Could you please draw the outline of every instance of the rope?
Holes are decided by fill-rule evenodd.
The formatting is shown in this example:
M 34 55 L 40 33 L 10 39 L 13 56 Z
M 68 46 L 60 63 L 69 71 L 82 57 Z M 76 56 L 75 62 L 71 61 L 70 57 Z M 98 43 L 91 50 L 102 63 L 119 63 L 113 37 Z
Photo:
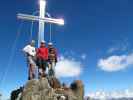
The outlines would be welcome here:
M 30 36 L 29 41 L 32 41 L 33 37 L 32 34 L 33 30 L 33 26 L 34 22 L 32 20 L 30 31 Z
M 0 84 L 0 89 L 6 79 L 6 77 L 10 68 L 11 63 L 12 63 L 15 52 L 14 52 L 16 48 L 17 42 L 20 35 L 21 30 L 23 25 L 23 23 L 21 22 L 17 31 L 17 35 L 16 35 L 15 39 L 11 48 L 11 55 L 10 53 L 9 59 L 7 65 L 7 69 L 6 67 L 5 71 L 3 75 L 3 79 L 2 77 Z
M 49 42 L 52 42 L 52 24 L 50 22 L 50 33 Z M 48 13 L 45 14 L 50 18 L 51 18 L 51 15 Z
M 30 42 L 33 38 L 33 34 L 32 36 L 33 30 L 34 21 L 32 21 L 31 24 L 30 32 L 30 36 L 29 40 Z M 31 14 L 34 15 L 38 13 L 40 11 L 36 11 Z
M 52 42 L 52 24 L 50 24 L 50 37 L 49 42 Z

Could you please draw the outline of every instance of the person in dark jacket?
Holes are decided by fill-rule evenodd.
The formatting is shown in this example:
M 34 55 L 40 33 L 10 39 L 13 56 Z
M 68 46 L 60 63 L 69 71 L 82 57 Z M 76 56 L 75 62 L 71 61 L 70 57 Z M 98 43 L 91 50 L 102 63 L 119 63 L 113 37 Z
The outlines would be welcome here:
M 52 42 L 48 43 L 48 65 L 49 69 L 48 74 L 49 76 L 54 77 L 55 75 L 55 69 L 54 71 L 57 61 L 57 51 L 54 47 L 52 43 L 50 43 Z

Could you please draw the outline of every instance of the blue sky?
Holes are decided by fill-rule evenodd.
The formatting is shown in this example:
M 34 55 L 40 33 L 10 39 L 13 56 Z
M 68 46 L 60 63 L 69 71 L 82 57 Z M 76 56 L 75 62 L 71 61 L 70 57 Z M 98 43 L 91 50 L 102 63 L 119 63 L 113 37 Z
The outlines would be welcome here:
M 48 0 L 47 6 L 47 10 L 53 17 L 60 18 L 60 17 L 65 19 L 65 26 L 61 27 L 60 26 L 52 25 L 53 40 L 58 50 L 58 54 L 63 56 L 70 60 L 72 58 L 81 63 L 82 71 L 81 75 L 77 77 L 67 78 L 60 78 L 61 80 L 69 83 L 74 79 L 82 79 L 85 85 L 85 90 L 86 94 L 91 91 L 95 91 L 100 89 L 104 89 L 108 91 L 115 89 L 123 89 L 133 87 L 133 80 L 132 76 L 133 66 L 132 56 L 133 52 L 133 17 L 133 0 Z M 38 9 L 38 0 L 13 0 L 7 1 L 3 0 L 0 4 L 0 50 L 0 80 L 2 80 L 4 73 L 7 72 L 4 80 L 0 87 L 0 89 L 6 96 L 11 90 L 15 89 L 26 82 L 27 78 L 27 69 L 25 59 L 21 51 L 22 48 L 29 42 L 30 34 L 30 30 L 31 22 L 17 20 L 16 15 L 18 12 L 31 14 Z M 38 24 L 35 22 L 33 32 L 33 39 L 37 39 Z M 49 41 L 48 40 L 49 34 L 49 24 L 47 24 L 45 31 L 45 40 Z M 23 23 L 20 33 L 16 33 L 21 23 Z M 81 55 L 86 55 L 85 59 L 82 59 Z M 113 64 L 113 70 L 110 70 L 111 65 L 109 64 Z M 116 61 L 115 65 L 112 61 L 112 59 Z M 14 44 L 15 38 L 18 43 Z M 123 60 L 127 63 L 123 65 Z M 101 60 L 105 62 L 101 64 Z M 13 44 L 15 48 L 12 49 Z M 12 60 L 9 59 L 12 58 Z

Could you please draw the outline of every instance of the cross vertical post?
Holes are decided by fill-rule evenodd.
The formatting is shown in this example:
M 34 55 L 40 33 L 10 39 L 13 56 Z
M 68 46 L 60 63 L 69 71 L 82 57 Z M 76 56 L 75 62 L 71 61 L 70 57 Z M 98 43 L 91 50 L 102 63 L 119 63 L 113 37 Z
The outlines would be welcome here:
M 38 48 L 39 46 L 41 41 L 44 40 L 44 31 L 45 21 L 43 21 L 39 20 L 39 27 L 38 40 Z M 40 0 L 40 7 L 39 11 L 40 9 L 39 14 L 40 19 L 41 18 L 45 18 L 45 14 L 46 6 L 46 0 Z

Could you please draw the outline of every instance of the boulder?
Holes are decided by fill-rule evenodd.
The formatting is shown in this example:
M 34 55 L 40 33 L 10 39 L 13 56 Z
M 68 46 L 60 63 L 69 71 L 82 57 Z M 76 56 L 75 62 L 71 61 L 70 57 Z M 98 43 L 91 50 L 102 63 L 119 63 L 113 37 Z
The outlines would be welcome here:
M 70 87 L 72 90 L 74 94 L 77 98 L 77 100 L 83 100 L 84 98 L 84 86 L 81 80 L 77 80 L 73 82 Z
M 18 97 L 19 99 L 19 97 L 23 90 L 23 87 L 19 87 L 21 88 L 15 90 L 11 92 L 11 96 L 10 99 L 12 100 L 16 100 Z
M 48 79 L 50 86 L 54 89 L 56 89 L 61 88 L 61 84 L 59 80 L 57 78 L 53 77 Z
M 70 87 L 64 86 L 61 85 L 59 80 L 56 78 L 49 79 L 45 78 L 40 78 L 42 79 L 36 79 L 30 80 L 26 83 L 22 92 L 20 93 L 19 91 L 19 94 L 17 93 L 16 97 L 19 97 L 16 99 L 10 99 L 13 100 L 83 100 L 84 90 L 83 86 L 82 81 L 74 81 L 71 85 Z

